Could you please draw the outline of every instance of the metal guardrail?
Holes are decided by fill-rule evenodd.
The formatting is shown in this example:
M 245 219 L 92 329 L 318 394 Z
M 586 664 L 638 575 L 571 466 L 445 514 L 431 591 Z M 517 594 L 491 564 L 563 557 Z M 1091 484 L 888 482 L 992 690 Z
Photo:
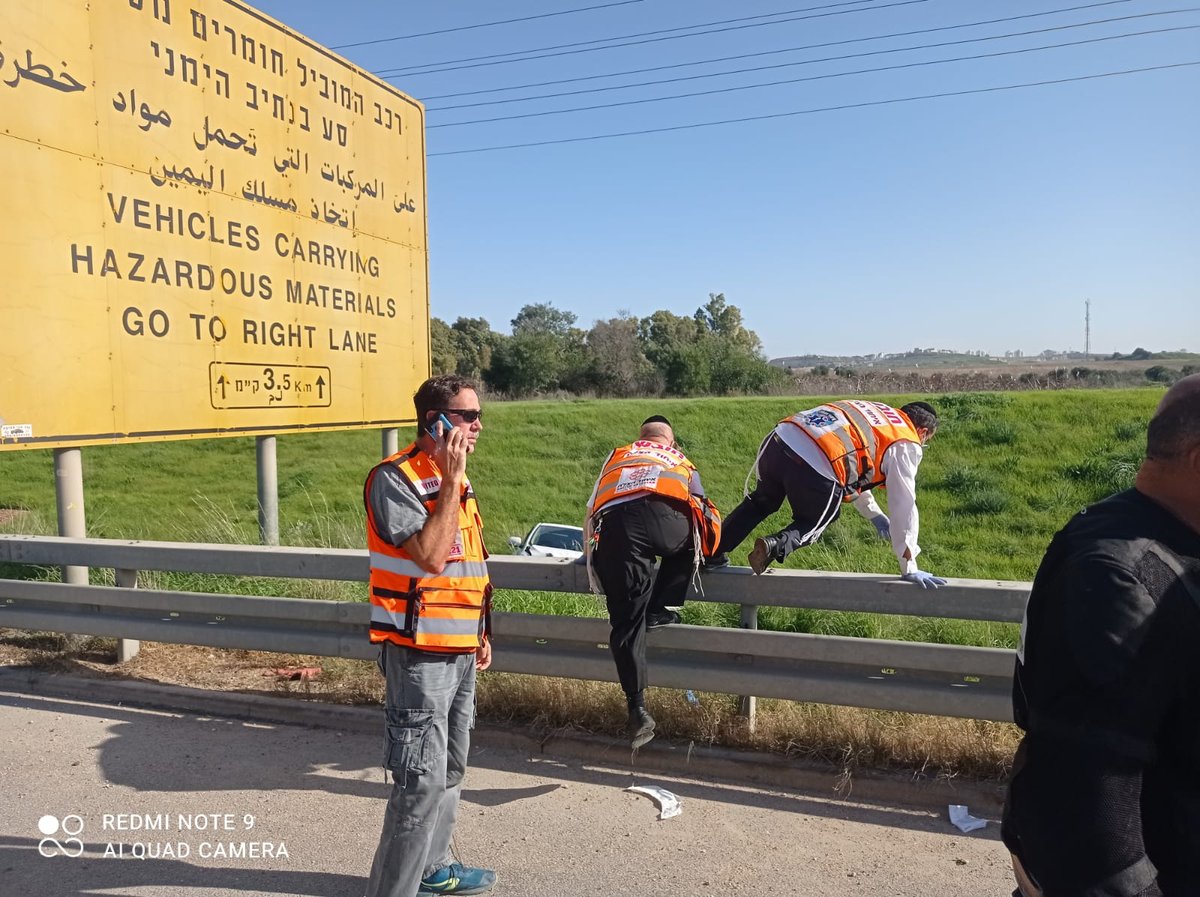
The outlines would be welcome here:
M 754 578 L 746 568 L 729 568 L 702 577 L 703 592 L 688 599 L 742 605 L 743 629 L 675 625 L 649 633 L 648 651 L 651 685 L 981 719 L 1010 720 L 1014 651 L 756 630 L 753 626 L 758 605 L 1008 622 L 1021 620 L 1029 584 L 956 579 L 935 592 L 886 576 L 779 570 Z M 368 605 L 354 602 L 227 595 L 0 579 L 0 627 L 367 659 L 377 652 L 367 641 Z M 138 570 L 365 582 L 368 572 L 366 551 L 0 535 L 0 563 L 61 566 L 65 564 L 116 569 L 120 585 L 135 585 Z M 615 673 L 607 646 L 608 626 L 604 619 L 501 613 L 494 617 L 495 670 L 614 682 Z M 488 563 L 496 588 L 587 593 L 585 568 L 571 561 L 496 555 Z

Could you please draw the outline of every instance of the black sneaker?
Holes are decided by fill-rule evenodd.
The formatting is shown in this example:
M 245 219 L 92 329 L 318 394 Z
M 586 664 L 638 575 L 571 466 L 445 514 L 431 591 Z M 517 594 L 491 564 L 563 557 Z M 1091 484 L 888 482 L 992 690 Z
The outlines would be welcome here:
M 654 629 L 669 625 L 677 624 L 681 623 L 681 616 L 678 612 L 670 610 L 664 610 L 659 612 L 648 612 L 646 621 L 647 629 Z
M 626 727 L 626 733 L 631 739 L 632 748 L 639 748 L 653 739 L 656 722 L 649 714 L 644 707 L 636 707 L 629 710 L 629 716 Z
M 715 570 L 724 568 L 730 566 L 730 560 L 726 552 L 721 552 L 702 560 L 701 568 L 702 572 L 709 572 Z

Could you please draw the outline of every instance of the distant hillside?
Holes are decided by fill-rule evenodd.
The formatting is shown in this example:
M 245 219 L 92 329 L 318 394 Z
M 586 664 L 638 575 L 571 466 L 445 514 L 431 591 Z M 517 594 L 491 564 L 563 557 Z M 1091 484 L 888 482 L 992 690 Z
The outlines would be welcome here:
M 899 353 L 846 356 L 814 355 L 787 356 L 771 359 L 768 363 L 782 368 L 802 370 L 818 367 L 879 369 L 892 371 L 914 368 L 995 368 L 1074 364 L 1095 365 L 1107 362 L 1169 362 L 1186 365 L 1200 363 L 1200 354 L 1183 351 L 1152 352 L 1140 347 L 1129 353 L 1096 354 L 1086 355 L 1081 352 L 1048 350 L 1036 355 L 1007 355 L 1003 358 L 987 355 L 981 352 L 959 352 L 947 349 L 922 349 Z
M 769 360 L 771 364 L 786 368 L 809 368 L 823 365 L 831 367 L 859 367 L 893 369 L 916 367 L 976 367 L 990 365 L 1002 365 L 1005 361 L 995 359 L 981 353 L 962 353 L 951 350 L 922 350 L 908 352 L 853 356 L 832 356 L 814 355 L 788 356 Z

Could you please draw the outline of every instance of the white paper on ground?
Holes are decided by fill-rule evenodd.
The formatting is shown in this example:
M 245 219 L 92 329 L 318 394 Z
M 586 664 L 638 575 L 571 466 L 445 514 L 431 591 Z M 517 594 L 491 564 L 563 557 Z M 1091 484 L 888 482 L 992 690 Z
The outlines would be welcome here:
M 958 828 L 961 832 L 966 833 L 983 828 L 987 825 L 987 820 L 975 817 L 970 814 L 966 805 L 949 805 L 948 812 L 950 822 Z
M 681 800 L 673 793 L 657 786 L 630 786 L 624 790 L 646 795 L 653 799 L 660 808 L 659 820 L 667 819 L 682 814 Z

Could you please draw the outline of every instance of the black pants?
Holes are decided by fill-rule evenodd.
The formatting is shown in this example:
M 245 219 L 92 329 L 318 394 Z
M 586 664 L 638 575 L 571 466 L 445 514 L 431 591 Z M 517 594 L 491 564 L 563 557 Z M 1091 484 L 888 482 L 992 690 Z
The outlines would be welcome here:
M 759 478 L 755 489 L 723 522 L 719 551 L 728 552 L 740 545 L 761 522 L 780 508 L 786 496 L 794 516 L 791 523 L 776 534 L 781 539 L 774 559 L 781 561 L 797 548 L 814 543 L 840 514 L 845 490 L 841 485 L 821 475 L 792 451 L 776 435 L 768 436 L 758 462 Z
M 617 505 L 602 515 L 599 540 L 593 556 L 593 565 L 604 590 L 612 629 L 609 642 L 622 688 L 629 697 L 641 692 L 647 685 L 645 653 L 646 615 L 684 602 L 692 574 L 694 555 L 690 514 L 673 501 L 652 496 Z M 657 557 L 663 558 L 658 573 L 654 575 L 654 562 Z

